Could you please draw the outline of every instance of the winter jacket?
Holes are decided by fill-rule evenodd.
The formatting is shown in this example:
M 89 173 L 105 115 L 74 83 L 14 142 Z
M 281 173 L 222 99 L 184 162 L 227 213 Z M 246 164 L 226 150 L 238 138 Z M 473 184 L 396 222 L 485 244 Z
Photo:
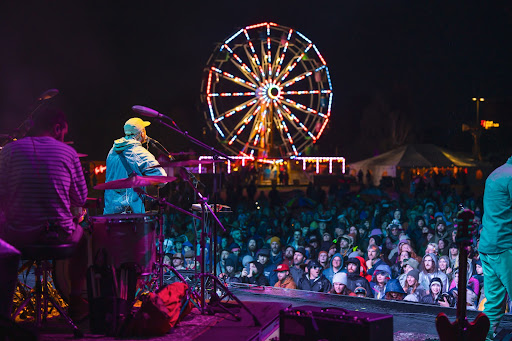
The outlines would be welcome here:
M 289 289 L 297 289 L 297 286 L 292 277 L 289 274 L 283 281 L 279 281 L 275 283 L 274 287 Z
M 140 176 L 167 176 L 166 172 L 160 167 L 148 168 L 159 164 L 153 155 L 147 150 L 142 145 L 139 141 L 132 139 L 121 138 L 114 141 L 114 145 L 108 154 L 106 162 L 106 182 L 127 178 L 133 172 Z M 145 213 L 144 200 L 131 188 L 124 189 L 106 190 L 104 197 L 105 203 L 104 214 L 113 214 L 126 212 L 131 208 L 132 213 L 140 214 Z M 129 173 L 121 160 L 123 154 L 126 159 L 127 163 L 131 169 Z
M 368 281 L 367 282 L 366 278 L 362 277 L 357 273 L 348 273 L 347 276 L 347 288 L 353 292 L 354 292 L 357 287 L 363 287 L 366 291 L 366 297 L 374 297 L 373 292 Z
M 421 266 L 419 280 L 420 285 L 425 288 L 430 288 L 430 282 L 432 278 L 437 277 L 441 279 L 442 283 L 442 292 L 447 292 L 449 287 L 448 278 L 446 274 L 438 270 L 438 257 L 434 254 L 429 253 L 424 256 Z M 433 267 L 435 270 L 434 272 L 428 273 L 423 269 L 424 259 L 428 256 L 432 257 L 433 263 Z
M 309 274 L 305 273 L 299 281 L 297 285 L 297 289 L 311 291 L 328 293 L 330 291 L 332 286 L 330 281 L 322 274 L 314 280 L 309 280 Z
M 323 275 L 332 283 L 333 276 L 337 273 L 342 271 L 343 265 L 343 256 L 339 253 L 337 253 L 333 255 L 333 256 L 330 263 L 330 267 L 323 271 Z M 340 267 L 337 272 L 334 270 L 332 265 L 332 261 L 335 257 L 339 257 L 341 259 L 341 263 Z

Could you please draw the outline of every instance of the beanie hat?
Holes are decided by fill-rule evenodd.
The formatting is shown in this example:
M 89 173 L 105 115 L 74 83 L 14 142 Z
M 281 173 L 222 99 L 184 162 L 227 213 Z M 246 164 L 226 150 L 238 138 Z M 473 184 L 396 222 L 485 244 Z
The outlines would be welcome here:
M 295 252 L 299 252 L 300 253 L 305 257 L 307 257 L 306 251 L 304 247 L 303 246 L 299 246 L 295 251 Z
M 409 265 L 415 269 L 418 269 L 419 265 L 419 264 L 417 260 L 413 258 L 409 258 L 409 259 L 404 260 L 402 264 L 402 268 L 406 266 L 404 265 Z
M 261 255 L 268 257 L 270 257 L 270 250 L 268 249 L 263 248 L 263 249 L 258 250 L 256 254 L 257 257 Z
M 311 261 L 307 263 L 307 266 L 308 270 L 314 267 L 319 267 L 317 268 L 323 269 L 323 266 L 318 262 L 314 260 L 311 260 Z
M 361 266 L 361 264 L 359 260 L 360 259 L 354 258 L 348 258 L 347 263 L 346 261 L 347 266 L 349 263 L 352 263 L 359 267 Z
M 270 244 L 273 244 L 271 243 L 276 242 L 280 245 L 281 245 L 280 240 L 280 238 L 276 236 L 272 237 L 270 240 Z
M 245 267 L 251 262 L 255 259 L 252 256 L 248 255 L 247 255 L 243 257 L 242 261 L 242 265 Z
M 415 278 L 418 283 L 419 279 L 419 273 L 420 273 L 418 269 L 414 269 L 410 271 L 407 274 L 407 276 L 411 276 Z
M 376 245 L 380 247 L 382 244 L 382 237 L 379 233 L 379 235 L 374 235 L 369 237 L 372 238 L 373 238 L 375 242 Z
M 443 285 L 442 280 L 438 277 L 433 277 L 430 282 L 429 288 L 431 287 L 434 282 L 440 283 L 439 284 L 441 287 L 441 292 L 443 289 Z
M 347 285 L 347 274 L 343 272 L 338 272 L 333 276 L 332 283 L 340 283 L 346 285 Z
M 235 263 L 233 259 L 232 258 L 228 258 L 225 260 L 225 264 L 226 266 L 230 266 L 234 267 L 235 265 Z
M 240 249 L 240 245 L 237 243 L 233 243 L 229 246 L 229 250 L 233 251 L 235 249 Z

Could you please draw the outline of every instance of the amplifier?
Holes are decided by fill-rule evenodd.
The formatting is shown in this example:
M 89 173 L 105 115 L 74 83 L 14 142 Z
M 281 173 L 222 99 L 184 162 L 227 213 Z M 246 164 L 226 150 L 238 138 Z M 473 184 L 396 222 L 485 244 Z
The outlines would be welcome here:
M 301 306 L 284 309 L 280 311 L 280 341 L 313 340 L 336 340 L 359 341 L 380 341 L 393 340 L 393 316 L 391 315 L 346 310 L 341 308 L 323 308 L 311 306 Z

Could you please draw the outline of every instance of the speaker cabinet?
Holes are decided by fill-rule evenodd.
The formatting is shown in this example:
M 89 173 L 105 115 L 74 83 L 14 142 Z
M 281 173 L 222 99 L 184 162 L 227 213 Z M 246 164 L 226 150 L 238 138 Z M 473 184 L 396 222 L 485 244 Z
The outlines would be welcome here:
M 391 315 L 346 310 L 341 308 L 323 308 L 311 306 L 301 306 L 288 308 L 280 311 L 280 341 L 331 340 L 362 341 L 380 341 L 393 340 L 393 316 Z

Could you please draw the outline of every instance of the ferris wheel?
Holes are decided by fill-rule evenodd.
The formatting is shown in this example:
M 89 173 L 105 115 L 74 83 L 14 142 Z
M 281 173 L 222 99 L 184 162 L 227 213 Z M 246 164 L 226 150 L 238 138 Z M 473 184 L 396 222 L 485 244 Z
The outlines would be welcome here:
M 217 140 L 233 153 L 256 157 L 281 156 L 299 156 L 310 145 L 317 142 L 323 133 L 330 118 L 333 96 L 331 80 L 327 64 L 314 43 L 299 31 L 270 22 L 266 22 L 241 28 L 217 47 L 209 59 L 202 84 L 201 95 L 206 120 L 210 129 L 215 132 Z

